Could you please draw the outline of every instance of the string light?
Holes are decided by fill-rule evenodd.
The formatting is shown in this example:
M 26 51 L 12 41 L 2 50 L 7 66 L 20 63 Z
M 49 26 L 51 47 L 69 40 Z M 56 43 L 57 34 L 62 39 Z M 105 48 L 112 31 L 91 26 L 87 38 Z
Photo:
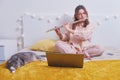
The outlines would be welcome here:
M 22 21 L 22 17 L 19 17 L 17 20 L 17 22 L 21 22 Z
M 17 49 L 20 50 L 24 47 L 24 42 L 23 29 L 23 17 L 27 14 L 25 14 L 21 16 L 17 19 L 17 23 L 19 23 L 19 25 L 16 30 L 20 33 L 19 34 L 17 38 L 17 42 L 18 40 L 17 45 Z
M 56 20 L 60 20 L 61 16 L 57 16 Z
M 114 19 L 117 19 L 119 16 L 118 15 L 114 15 Z
M 37 15 L 33 14 L 29 16 L 31 16 L 31 18 L 36 18 L 36 16 Z
M 106 16 L 105 19 L 105 21 L 109 20 L 109 16 Z
M 68 12 L 64 12 L 64 15 L 67 16 L 68 16 Z
M 99 21 L 96 23 L 99 27 L 101 24 L 101 22 Z
M 53 21 L 49 19 L 48 20 L 47 22 L 50 23 Z
M 45 18 L 42 16 L 37 19 L 39 20 L 43 20 Z
M 26 12 L 25 11 L 24 15 L 30 15 L 30 13 Z
M 24 32 L 23 31 L 24 28 L 23 28 L 23 17 L 25 17 L 25 16 L 30 16 L 32 19 L 36 19 L 40 21 L 43 20 L 45 18 L 44 16 L 36 17 L 36 14 L 32 14 L 28 12 L 25 12 L 24 14 L 17 19 L 17 21 L 16 21 L 20 25 L 16 28 L 16 31 L 18 31 L 20 35 L 19 34 L 17 39 L 18 42 L 17 43 L 18 50 L 23 49 L 24 48 Z M 100 26 L 102 24 L 103 21 L 108 21 L 108 20 L 112 20 L 113 17 L 114 19 L 119 19 L 119 15 L 109 16 L 108 14 L 107 16 L 103 16 L 103 19 L 99 21 L 96 22 L 97 25 Z M 68 13 L 68 12 L 64 12 L 64 14 L 63 14 L 64 16 L 70 16 Z M 61 16 L 58 16 L 56 17 L 56 20 L 60 20 L 61 19 Z M 47 20 L 48 23 L 52 23 L 53 21 L 50 19 Z M 71 16 L 71 19 L 73 19 L 74 20 L 74 17 Z M 104 20 L 103 20 L 104 19 Z

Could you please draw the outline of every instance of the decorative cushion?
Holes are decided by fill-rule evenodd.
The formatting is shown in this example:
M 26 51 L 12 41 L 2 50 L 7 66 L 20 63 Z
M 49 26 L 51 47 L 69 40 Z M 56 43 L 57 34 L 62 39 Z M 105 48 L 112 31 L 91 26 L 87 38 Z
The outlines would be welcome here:
M 54 67 L 48 66 L 46 61 L 38 61 L 29 63 L 22 67 L 18 68 L 16 72 L 15 73 L 11 73 L 8 69 L 5 68 L 6 64 L 5 62 L 0 65 L 0 80 L 120 80 L 120 76 L 119 78 L 120 72 L 120 67 L 119 69 L 120 64 L 120 60 L 103 60 L 99 61 L 95 61 L 85 62 L 83 68 L 79 68 L 63 67 Z
M 56 40 L 52 39 L 43 39 L 45 40 L 40 40 L 40 41 L 30 46 L 31 51 L 32 50 L 39 51 L 43 51 L 48 52 L 46 51 L 52 52 L 56 52 L 57 50 L 56 51 L 55 46 Z

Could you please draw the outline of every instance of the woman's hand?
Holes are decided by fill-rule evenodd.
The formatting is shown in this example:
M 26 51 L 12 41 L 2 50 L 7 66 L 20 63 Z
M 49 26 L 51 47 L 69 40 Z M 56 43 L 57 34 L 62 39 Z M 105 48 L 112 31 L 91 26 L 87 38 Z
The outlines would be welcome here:
M 55 27 L 55 32 L 58 33 L 60 32 L 60 28 L 56 26 Z
M 58 35 L 61 40 L 62 38 L 63 37 L 59 27 L 55 26 L 55 31 L 57 35 Z
M 67 30 L 71 29 L 70 28 L 69 23 L 68 24 L 67 22 L 63 24 L 63 27 Z
M 74 30 L 71 29 L 69 23 L 64 23 L 63 26 L 68 32 L 69 30 L 69 32 L 74 34 Z

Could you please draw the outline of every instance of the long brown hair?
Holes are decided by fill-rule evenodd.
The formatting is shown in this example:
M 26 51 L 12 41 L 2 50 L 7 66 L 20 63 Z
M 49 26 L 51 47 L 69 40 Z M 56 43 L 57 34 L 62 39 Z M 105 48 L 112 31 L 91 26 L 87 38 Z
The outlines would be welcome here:
M 77 15 L 80 9 L 83 9 L 85 12 L 88 18 L 88 13 L 86 9 L 83 5 L 79 5 L 75 8 L 74 21 L 80 20 L 78 18 L 77 20 Z M 85 27 L 89 24 L 89 20 L 87 18 L 83 23 L 83 27 Z M 72 29 L 75 29 L 75 26 L 79 23 L 74 24 L 72 25 Z

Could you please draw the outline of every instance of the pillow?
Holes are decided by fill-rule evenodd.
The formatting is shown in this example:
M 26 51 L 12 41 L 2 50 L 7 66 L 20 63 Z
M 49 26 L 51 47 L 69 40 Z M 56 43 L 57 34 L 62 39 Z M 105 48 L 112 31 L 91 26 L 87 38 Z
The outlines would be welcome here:
M 30 46 L 31 51 L 32 50 L 39 51 L 52 52 L 56 52 L 57 50 L 55 48 L 56 40 L 52 39 L 43 39 L 45 40 L 40 40 L 40 41 Z

